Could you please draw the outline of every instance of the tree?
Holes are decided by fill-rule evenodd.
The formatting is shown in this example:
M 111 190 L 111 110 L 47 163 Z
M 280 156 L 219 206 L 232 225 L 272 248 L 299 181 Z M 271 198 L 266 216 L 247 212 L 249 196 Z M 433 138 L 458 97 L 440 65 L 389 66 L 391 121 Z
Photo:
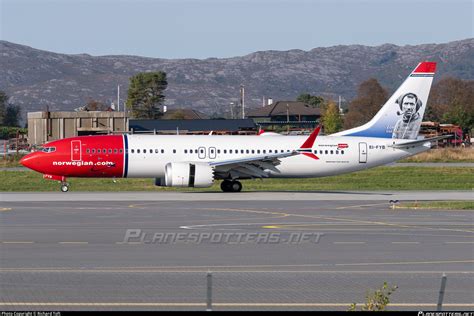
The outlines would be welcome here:
M 381 107 L 386 101 L 388 97 L 387 91 L 382 87 L 376 79 L 372 78 L 361 83 L 358 89 L 357 97 L 350 102 L 348 112 L 345 116 L 344 122 L 344 126 L 346 129 L 362 125 L 369 121 L 380 109 Z
M 6 112 L 6 109 L 8 105 L 8 97 L 4 91 L 0 91 L 0 125 L 5 125 L 3 124 Z
M 5 92 L 0 91 L 0 125 L 4 126 L 19 127 L 19 122 L 20 118 L 21 110 L 20 106 L 9 103 L 8 100 L 9 98 Z
M 335 102 L 329 101 L 327 105 L 323 107 L 321 121 L 323 125 L 325 134 L 330 134 L 335 133 L 341 130 L 343 126 L 343 121 L 338 107 Z
M 140 73 L 130 78 L 130 84 L 128 92 L 127 106 L 131 112 L 133 118 L 138 118 L 155 119 L 162 115 L 160 108 L 165 99 L 163 93 L 167 86 L 167 82 L 166 73 L 161 71 L 155 72 Z
M 474 80 L 463 80 L 451 77 L 447 77 L 442 79 L 433 86 L 429 99 L 429 104 L 427 108 L 426 119 L 443 123 L 450 123 L 458 125 L 467 130 L 474 128 Z
M 3 123 L 4 126 L 17 127 L 19 127 L 19 122 L 21 111 L 21 110 L 20 106 L 12 104 L 9 104 L 6 109 L 4 118 Z
M 109 110 L 110 107 L 99 101 L 97 101 L 92 99 L 88 101 L 85 107 L 87 111 L 105 111 Z
M 178 120 L 184 120 L 185 118 L 185 113 L 180 109 L 176 111 L 170 115 L 169 119 Z
M 297 97 L 297 101 L 306 103 L 312 106 L 313 107 L 320 107 L 323 103 L 324 105 L 324 98 L 323 98 L 319 96 L 314 96 L 307 93 L 302 93 Z

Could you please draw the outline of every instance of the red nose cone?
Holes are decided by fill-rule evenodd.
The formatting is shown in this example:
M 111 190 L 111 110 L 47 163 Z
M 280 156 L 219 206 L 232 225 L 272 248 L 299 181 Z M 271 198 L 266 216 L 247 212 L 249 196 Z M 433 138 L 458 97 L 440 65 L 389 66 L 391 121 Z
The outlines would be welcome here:
M 37 155 L 37 153 L 33 152 L 35 153 L 31 153 L 23 157 L 20 161 L 20 162 L 23 166 L 31 169 L 36 170 L 38 166 Z

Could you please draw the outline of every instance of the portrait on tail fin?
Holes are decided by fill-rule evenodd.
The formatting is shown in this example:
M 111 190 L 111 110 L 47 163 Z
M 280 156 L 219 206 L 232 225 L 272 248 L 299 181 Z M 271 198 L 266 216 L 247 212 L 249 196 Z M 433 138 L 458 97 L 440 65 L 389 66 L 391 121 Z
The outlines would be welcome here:
M 422 117 L 418 112 L 422 106 L 422 102 L 416 94 L 410 92 L 403 95 L 398 98 L 396 102 L 399 106 L 400 110 L 396 113 L 401 117 L 396 123 L 393 130 L 392 138 L 397 139 L 416 139 L 421 125 Z

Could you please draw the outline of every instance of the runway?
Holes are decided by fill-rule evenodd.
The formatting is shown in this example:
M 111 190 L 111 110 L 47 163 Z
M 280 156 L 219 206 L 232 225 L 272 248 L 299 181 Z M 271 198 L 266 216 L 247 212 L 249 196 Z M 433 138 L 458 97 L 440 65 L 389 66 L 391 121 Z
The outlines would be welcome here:
M 11 310 L 116 310 L 150 310 L 161 309 L 184 310 L 204 310 L 206 306 L 206 274 L 211 270 L 213 281 L 213 309 L 306 310 L 347 310 L 352 302 L 363 303 L 367 290 L 380 287 L 385 281 L 399 287 L 391 297 L 390 310 L 435 310 L 442 273 L 448 277 L 443 310 L 472 310 L 474 299 L 474 211 L 412 210 L 390 210 L 388 200 L 394 197 L 412 197 L 418 192 L 326 193 L 286 193 L 280 192 L 229 194 L 205 193 L 81 193 L 69 194 L 40 193 L 2 194 L 0 213 L 0 309 Z M 463 194 L 469 199 L 469 192 L 420 192 L 420 197 L 456 198 Z
M 192 202 L 211 201 L 265 201 L 383 201 L 397 200 L 404 201 L 443 200 L 474 200 L 474 191 L 446 190 L 448 191 L 293 191 L 255 192 L 249 191 L 236 193 L 210 192 L 198 192 L 194 191 L 180 192 L 167 191 L 155 192 L 69 192 L 65 193 L 60 192 L 18 192 L 0 193 L 0 201 L 7 202 L 15 202 L 28 201 L 32 202 L 51 201 L 76 201 L 80 202 L 87 201 L 103 202 L 108 201 L 184 201 Z

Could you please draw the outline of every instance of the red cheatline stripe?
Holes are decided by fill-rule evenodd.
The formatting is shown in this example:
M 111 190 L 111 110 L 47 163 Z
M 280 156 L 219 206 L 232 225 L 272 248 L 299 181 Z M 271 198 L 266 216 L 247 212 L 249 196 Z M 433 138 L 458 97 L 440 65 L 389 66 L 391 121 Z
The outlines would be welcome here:
M 313 159 L 318 160 L 319 158 L 317 156 L 312 153 L 301 153 L 304 155 Z
M 418 65 L 418 67 L 412 72 L 415 73 L 435 73 L 436 69 L 436 62 L 423 62 Z

